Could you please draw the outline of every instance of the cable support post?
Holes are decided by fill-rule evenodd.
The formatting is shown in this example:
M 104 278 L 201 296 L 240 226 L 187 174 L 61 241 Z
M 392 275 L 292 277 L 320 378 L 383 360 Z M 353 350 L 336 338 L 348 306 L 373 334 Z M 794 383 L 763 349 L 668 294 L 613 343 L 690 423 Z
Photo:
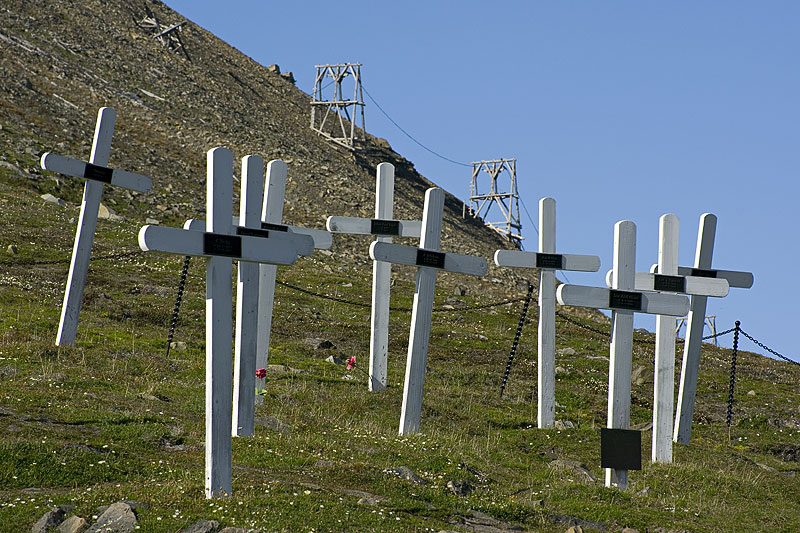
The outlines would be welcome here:
M 738 343 L 740 328 L 740 321 L 737 320 L 735 323 L 733 344 L 731 360 L 731 364 L 730 381 L 728 402 L 727 409 L 727 418 L 726 420 L 729 432 L 729 441 L 730 439 L 730 430 L 732 419 L 732 415 L 734 396 L 735 378 Z
M 511 349 L 500 388 L 500 397 L 502 398 L 504 391 L 510 372 L 514 357 L 516 352 L 523 327 L 524 326 L 528 310 L 531 300 L 534 286 L 530 283 L 528 283 L 528 291 L 524 303 Z

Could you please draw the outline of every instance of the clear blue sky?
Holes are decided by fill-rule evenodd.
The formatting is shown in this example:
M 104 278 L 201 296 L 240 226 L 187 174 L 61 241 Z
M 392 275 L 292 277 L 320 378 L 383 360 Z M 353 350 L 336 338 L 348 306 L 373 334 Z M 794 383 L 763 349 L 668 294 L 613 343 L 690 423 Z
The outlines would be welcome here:
M 709 299 L 708 314 L 716 314 L 718 330 L 728 329 L 737 318 L 746 331 L 783 354 L 800 361 L 800 348 L 795 331 L 800 315 L 794 269 L 800 264 L 800 240 L 797 233 L 798 176 L 800 172 L 800 3 L 792 1 L 630 1 L 578 2 L 510 1 L 296 2 L 229 1 L 224 6 L 208 0 L 167 0 L 168 5 L 264 65 L 278 63 L 283 71 L 292 71 L 301 90 L 312 91 L 316 63 L 361 62 L 364 88 L 402 127 L 429 148 L 459 162 L 516 157 L 520 196 L 532 219 L 538 220 L 538 198 L 551 195 L 558 201 L 557 250 L 564 253 L 589 253 L 601 256 L 603 273 L 612 265 L 613 223 L 628 218 L 638 226 L 637 271 L 657 261 L 658 218 L 670 212 L 680 217 L 680 264 L 693 264 L 699 216 L 706 211 L 719 216 L 713 267 L 754 272 L 756 282 L 751 290 L 733 289 L 726 299 Z M 367 131 L 389 140 L 395 150 L 414 162 L 419 172 L 462 199 L 468 199 L 471 169 L 444 161 L 419 147 L 391 124 L 365 95 Z M 537 235 L 522 209 L 523 232 L 527 249 L 536 250 Z M 571 283 L 603 285 L 602 275 L 569 273 Z M 654 318 L 639 318 L 636 326 L 654 329 Z M 757 349 L 744 339 L 742 349 Z M 721 344 L 731 346 L 730 335 Z

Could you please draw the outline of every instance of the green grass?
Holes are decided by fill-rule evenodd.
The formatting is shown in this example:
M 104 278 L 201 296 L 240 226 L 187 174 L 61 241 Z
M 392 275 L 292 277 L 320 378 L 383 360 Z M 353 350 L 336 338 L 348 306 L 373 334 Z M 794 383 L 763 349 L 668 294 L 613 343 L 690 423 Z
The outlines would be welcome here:
M 644 470 L 632 473 L 630 490 L 623 492 L 580 481 L 573 472 L 548 467 L 554 457 L 582 462 L 600 479 L 599 428 L 604 426 L 608 375 L 606 338 L 558 320 L 557 348 L 574 348 L 576 355 L 557 355 L 557 363 L 570 371 L 557 379 L 557 419 L 575 422 L 573 430 L 537 430 L 536 425 L 536 318 L 532 307 L 503 400 L 497 393 L 522 304 L 434 314 L 420 436 L 397 436 L 410 313 L 397 311 L 390 318 L 389 390 L 381 394 L 367 392 L 365 372 L 369 355 L 369 309 L 315 297 L 277 285 L 270 361 L 300 371 L 269 374 L 264 401 L 255 411 L 259 421 L 272 417 L 282 423 L 282 432 L 260 422 L 253 437 L 234 439 L 234 494 L 211 502 L 204 498 L 204 268 L 201 260 L 193 260 L 175 340 L 187 342 L 187 349 L 163 354 L 182 258 L 151 253 L 91 265 L 76 347 L 54 347 L 66 265 L 23 265 L 19 260 L 68 258 L 77 210 L 40 204 L 27 190 L 15 188 L 12 178 L 0 176 L 0 194 L 5 198 L 0 247 L 17 244 L 21 253 L 3 257 L 0 302 L 0 531 L 26 530 L 52 505 L 71 503 L 79 514 L 90 519 L 98 507 L 124 498 L 148 504 L 138 511 L 142 531 L 175 531 L 206 517 L 227 525 L 289 531 L 435 531 L 458 528 L 458 519 L 474 510 L 538 531 L 563 531 L 568 526 L 554 522 L 554 514 L 605 523 L 612 531 L 623 527 L 743 531 L 800 529 L 800 482 L 796 475 L 799 438 L 797 372 L 786 365 L 741 352 L 734 424 L 729 433 L 725 423 L 729 350 L 705 346 L 692 445 L 676 445 L 674 465 L 649 464 L 650 430 L 643 433 Z M 278 280 L 346 300 L 369 303 L 370 267 L 349 264 L 343 272 L 323 273 L 323 256 L 280 269 Z M 135 247 L 136 222 L 117 224 L 100 221 L 94 254 Z M 467 297 L 454 297 L 447 283 L 440 284 L 435 306 L 463 307 L 498 299 L 486 282 L 478 282 Z M 652 383 L 633 387 L 632 424 L 649 421 Z M 413 284 L 397 279 L 391 305 L 407 309 L 412 303 Z M 406 465 L 427 483 L 420 487 L 385 471 Z M 357 357 L 358 369 L 350 372 L 324 361 L 326 356 Z M 636 344 L 633 364 L 652 365 L 652 345 Z M 447 489 L 449 480 L 466 480 L 476 489 L 462 498 Z M 310 339 L 329 339 L 335 348 L 318 351 Z M 364 497 L 376 499 L 377 505 L 358 503 Z M 602 320 L 591 325 L 607 330 Z

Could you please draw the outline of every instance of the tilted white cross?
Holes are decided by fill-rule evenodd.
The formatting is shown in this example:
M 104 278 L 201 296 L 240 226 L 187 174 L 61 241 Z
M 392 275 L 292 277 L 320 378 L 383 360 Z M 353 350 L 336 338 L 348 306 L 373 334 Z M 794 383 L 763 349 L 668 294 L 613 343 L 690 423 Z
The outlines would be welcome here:
M 549 428 L 554 426 L 555 391 L 555 270 L 562 270 L 594 272 L 600 268 L 600 260 L 598 256 L 588 255 L 556 254 L 556 203 L 554 198 L 541 198 L 539 204 L 539 253 L 507 250 L 496 250 L 494 257 L 495 263 L 499 266 L 539 268 L 539 296 L 538 357 L 538 403 L 537 416 L 539 428 Z
M 232 428 L 233 436 L 248 436 L 254 433 L 254 416 L 255 394 L 264 388 L 265 378 L 255 376 L 256 369 L 267 367 L 277 269 L 277 265 L 264 263 L 258 265 L 239 262 L 237 293 L 237 315 L 235 335 L 234 382 L 234 406 Z M 261 166 L 243 177 L 240 205 L 240 216 L 231 218 L 233 225 L 253 229 L 257 235 L 260 230 L 285 232 L 292 234 L 307 235 L 312 238 L 316 249 L 329 249 L 332 243 L 331 234 L 327 231 L 281 224 L 287 173 L 287 164 L 279 160 L 271 160 L 267 166 L 266 187 L 262 187 L 263 160 L 249 156 L 243 160 L 243 169 L 247 168 L 245 161 L 259 161 Z M 184 228 L 200 231 L 205 231 L 205 221 L 193 218 L 185 224 Z M 263 189 L 264 193 L 260 221 L 258 211 Z
M 231 310 L 232 292 L 231 287 L 232 261 L 281 264 L 295 264 L 298 255 L 310 255 L 313 251 L 313 242 L 310 236 L 278 231 L 263 231 L 237 227 L 232 224 L 232 193 L 233 161 L 231 152 L 225 148 L 214 148 L 207 153 L 207 232 L 158 226 L 143 226 L 139 233 L 139 244 L 142 250 L 208 257 L 206 271 L 206 432 L 205 455 L 206 460 L 205 489 L 208 498 L 231 493 L 232 471 L 232 379 L 232 350 L 231 341 L 233 333 Z
M 653 421 L 651 456 L 653 462 L 672 462 L 673 411 L 675 355 L 675 338 L 674 317 L 661 315 L 656 316 Z M 659 273 L 635 273 L 634 289 L 638 290 L 720 297 L 727 295 L 729 289 L 728 282 L 723 279 L 678 275 L 678 252 L 679 220 L 674 214 L 666 214 L 659 219 L 659 263 L 653 267 Z M 611 286 L 613 272 L 609 271 L 606 278 L 607 284 Z
M 630 221 L 620 221 L 615 225 L 614 244 L 614 259 L 611 289 L 573 285 L 562 285 L 557 289 L 556 298 L 561 305 L 566 305 L 608 309 L 612 310 L 612 329 L 609 364 L 609 388 L 607 428 L 628 429 L 630 421 L 631 376 L 633 329 L 633 316 L 635 312 L 676 316 L 685 314 L 689 306 L 688 298 L 680 295 L 635 291 L 635 269 L 636 225 Z M 609 487 L 615 484 L 622 489 L 628 488 L 627 470 L 606 468 L 605 485 Z
M 420 237 L 421 221 L 393 220 L 394 166 L 389 163 L 382 163 L 377 166 L 376 186 L 375 219 L 335 216 L 328 217 L 326 225 L 329 231 L 336 233 L 367 235 L 376 235 L 376 242 L 392 243 L 392 236 Z M 386 390 L 388 350 L 388 336 L 390 300 L 391 263 L 375 260 L 373 266 L 369 379 L 369 391 L 381 391 Z
M 402 407 L 399 429 L 400 434 L 418 433 L 419 429 L 432 315 L 436 278 L 438 270 L 481 276 L 487 272 L 487 263 L 484 259 L 472 256 L 439 252 L 445 194 L 443 190 L 438 188 L 431 188 L 426 191 L 419 248 L 377 241 L 370 245 L 370 256 L 373 260 L 414 266 L 418 267 L 413 304 Z
M 107 167 L 115 124 L 116 114 L 113 108 L 103 106 L 98 113 L 91 154 L 89 162 L 80 161 L 48 152 L 42 155 L 40 164 L 43 169 L 86 179 L 85 186 L 62 309 L 56 345 L 70 345 L 75 343 L 79 318 L 101 198 L 105 184 L 121 187 L 140 192 L 148 192 L 152 186 L 151 178 L 120 170 Z
M 688 315 L 683 358 L 675 419 L 673 441 L 688 445 L 691 435 L 691 429 L 700 359 L 703 329 L 707 302 L 707 296 L 692 296 L 690 310 Z M 711 269 L 717 219 L 714 214 L 706 213 L 701 216 L 699 227 L 694 268 L 678 267 L 678 274 L 726 279 L 732 288 L 751 288 L 753 283 L 753 274 L 748 272 L 717 270 Z

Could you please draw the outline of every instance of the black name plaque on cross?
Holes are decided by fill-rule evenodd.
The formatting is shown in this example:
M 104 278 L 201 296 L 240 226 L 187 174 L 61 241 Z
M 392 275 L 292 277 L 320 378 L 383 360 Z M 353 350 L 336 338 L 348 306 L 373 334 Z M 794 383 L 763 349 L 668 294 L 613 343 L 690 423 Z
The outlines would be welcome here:
M 284 225 L 278 224 L 274 224 L 265 222 L 261 222 L 261 229 L 266 230 L 280 231 L 284 232 L 288 232 L 288 227 Z
M 90 163 L 86 163 L 83 178 L 95 181 L 99 181 L 107 184 L 111 183 L 113 172 L 111 168 L 95 165 Z
M 236 258 L 241 257 L 241 240 L 240 236 L 210 233 L 205 232 L 203 242 L 203 251 L 204 255 L 213 256 L 223 256 Z
M 400 222 L 396 220 L 371 219 L 371 234 L 399 236 L 400 234 Z
M 419 266 L 432 267 L 440 269 L 443 269 L 445 264 L 445 253 L 421 249 L 417 249 L 416 265 Z
M 563 269 L 563 256 L 560 254 L 537 253 L 536 258 L 536 268 Z
M 687 291 L 685 289 L 686 285 L 686 279 L 682 276 L 675 276 L 658 274 L 654 274 L 654 290 L 661 291 L 665 291 L 683 293 Z
M 613 309 L 640 311 L 642 310 L 642 293 L 629 291 L 612 290 L 609 291 L 609 307 Z
M 641 431 L 632 430 L 601 428 L 601 468 L 611 468 L 619 470 L 641 470 Z
M 244 227 L 237 227 L 236 230 L 237 235 L 244 236 L 250 236 L 262 238 L 269 238 L 269 230 Z
M 700 277 L 713 278 L 717 278 L 717 271 L 709 269 L 692 268 L 691 273 L 692 276 Z

